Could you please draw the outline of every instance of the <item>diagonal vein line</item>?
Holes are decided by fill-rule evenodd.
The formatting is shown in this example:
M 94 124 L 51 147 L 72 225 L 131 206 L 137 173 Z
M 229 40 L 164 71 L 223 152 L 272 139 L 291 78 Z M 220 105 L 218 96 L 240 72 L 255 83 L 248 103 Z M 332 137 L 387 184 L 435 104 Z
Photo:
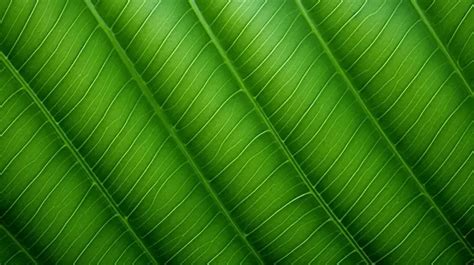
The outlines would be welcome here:
M 369 109 L 357 90 L 356 87 L 351 80 L 348 73 L 341 66 L 335 56 L 309 16 L 305 8 L 301 2 L 301 0 L 296 0 L 298 6 L 305 19 L 309 25 L 335 67 L 344 79 L 348 85 L 348 86 L 358 102 L 368 116 L 372 123 L 377 129 L 384 139 L 387 144 L 389 145 L 391 150 L 402 164 L 408 171 L 410 175 L 415 181 L 419 188 L 442 219 L 454 233 L 458 239 L 469 252 L 472 256 L 472 250 L 466 240 L 447 218 L 443 212 L 435 202 L 424 186 L 415 175 L 411 167 L 401 155 L 396 147 L 381 127 L 377 120 Z
M 18 81 L 22 84 L 26 91 L 40 109 L 43 114 L 70 151 L 81 166 L 87 173 L 93 184 L 97 185 L 100 191 L 105 197 L 108 202 L 112 207 L 126 227 L 129 230 L 133 237 L 149 258 L 151 260 L 156 264 L 158 264 L 158 262 L 130 224 L 124 214 L 120 209 L 109 193 L 92 170 L 89 164 L 87 163 L 78 150 L 72 143 L 61 127 L 56 121 L 42 101 L 41 101 L 33 90 L 17 70 L 11 63 L 4 53 L 0 51 L 0 58 Z
M 335 223 L 340 230 L 340 231 L 348 240 L 367 263 L 373 263 L 357 242 L 348 231 L 346 227 L 342 223 L 321 196 L 312 185 L 307 176 L 301 168 L 295 158 L 291 153 L 281 137 L 279 135 L 267 116 L 255 98 L 253 97 L 244 83 L 242 77 L 240 76 L 224 50 L 221 46 L 217 38 L 212 31 L 209 25 L 203 16 L 194 0 L 189 0 L 192 7 L 209 36 L 214 44 L 236 80 L 238 81 L 239 85 L 243 91 L 251 101 L 258 114 L 269 128 L 272 134 L 288 159 L 289 161 L 296 170 L 304 183 L 325 211 Z
M 427 18 L 426 18 L 425 14 L 420 7 L 417 2 L 417 0 L 412 0 L 410 1 L 424 24 L 425 24 L 432 36 L 436 41 L 438 45 L 447 58 L 454 68 L 463 82 L 465 86 L 466 90 L 467 89 L 471 96 L 474 94 L 474 88 L 469 85 L 464 74 L 464 71 L 461 71 L 458 65 L 454 61 L 450 52 L 448 52 L 447 48 L 440 39 L 438 35 Z
M 99 14 L 90 0 L 85 0 L 88 7 L 96 19 L 99 25 L 107 35 L 118 54 L 140 88 L 140 89 L 153 108 L 156 114 L 162 122 L 182 153 L 188 160 L 192 168 L 198 176 L 205 188 L 214 200 L 226 218 L 231 224 L 234 230 L 237 232 L 244 242 L 261 264 L 264 264 L 263 258 L 249 241 L 243 232 L 231 216 L 229 211 L 227 210 L 215 191 L 209 184 L 201 170 L 177 133 L 171 124 L 171 123 L 151 92 L 151 90 L 146 83 L 143 78 L 138 72 L 123 48 L 117 40 L 113 32 Z
M 38 262 L 24 246 L 24 245 L 19 242 L 16 237 L 11 234 L 11 233 L 4 225 L 0 223 L 0 228 L 4 228 L 3 229 L 5 232 L 14 242 L 35 264 L 39 264 Z

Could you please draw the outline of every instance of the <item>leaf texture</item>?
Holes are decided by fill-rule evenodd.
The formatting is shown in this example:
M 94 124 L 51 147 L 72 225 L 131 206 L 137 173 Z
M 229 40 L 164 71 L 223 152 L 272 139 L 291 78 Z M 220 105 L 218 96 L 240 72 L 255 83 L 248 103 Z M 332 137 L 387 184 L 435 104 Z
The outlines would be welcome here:
M 347 1 L 285 0 L 273 1 L 171 0 L 151 1 L 101 0 L 35 1 L 23 0 L 0 2 L 0 99 L 1 103 L 0 254 L 1 264 L 56 263 L 118 263 L 122 264 L 191 263 L 296 263 L 301 264 L 416 263 L 463 264 L 472 262 L 474 186 L 473 174 L 473 4 L 469 1 Z

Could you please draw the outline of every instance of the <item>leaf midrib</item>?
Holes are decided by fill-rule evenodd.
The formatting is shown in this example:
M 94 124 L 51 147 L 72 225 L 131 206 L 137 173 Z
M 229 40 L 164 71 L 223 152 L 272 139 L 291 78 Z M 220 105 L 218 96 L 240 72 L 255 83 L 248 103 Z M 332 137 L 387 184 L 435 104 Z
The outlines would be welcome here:
M 429 202 L 441 218 L 454 233 L 458 239 L 469 252 L 472 256 L 472 250 L 466 240 L 447 218 L 444 213 L 434 201 L 432 197 L 423 184 L 419 180 L 411 167 L 402 156 L 392 141 L 385 132 L 364 101 L 346 70 L 342 67 L 330 48 L 309 16 L 305 8 L 301 2 L 301 0 L 295 0 L 301 12 L 314 34 L 317 38 L 333 64 L 342 77 L 343 77 L 355 98 L 366 114 L 369 118 L 371 122 L 376 128 L 397 158 L 408 171 L 410 175 Z M 464 78 L 461 74 L 461 77 L 465 82 Z M 469 86 L 466 87 L 469 91 Z M 442 45 L 440 42 L 438 45 Z
M 147 100 L 149 104 L 153 107 L 155 113 L 162 122 L 166 128 L 165 128 L 172 138 L 181 152 L 186 158 L 190 164 L 193 170 L 199 178 L 201 182 L 226 218 L 243 241 L 255 256 L 261 264 L 265 264 L 260 254 L 249 241 L 245 235 L 245 234 L 236 223 L 218 196 L 205 177 L 202 171 L 196 163 L 195 160 L 172 125 L 168 118 L 156 100 L 147 84 L 141 75 L 139 74 L 131 60 L 116 38 L 115 35 L 111 29 L 99 14 L 90 0 L 85 0 L 86 5 L 93 15 L 102 29 L 109 39 L 117 52 L 120 58 L 125 65 Z
M 458 74 L 468 92 L 471 96 L 474 95 L 474 88 L 470 86 L 466 79 L 464 72 L 460 69 L 458 65 L 454 60 L 451 54 L 447 49 L 446 45 L 441 41 L 438 35 L 427 18 L 424 11 L 421 8 L 417 2 L 417 0 L 411 0 L 410 2 L 416 11 L 422 21 L 428 29 L 432 37 L 434 38 L 442 52 L 443 52 L 452 66 Z
M 311 183 L 295 158 L 290 151 L 265 113 L 260 105 L 252 95 L 233 64 L 220 44 L 220 43 L 202 14 L 199 8 L 194 0 L 189 0 L 189 2 L 192 7 L 202 26 L 203 26 L 211 40 L 223 59 L 242 90 L 250 100 L 257 113 L 268 128 L 289 161 L 290 163 L 295 169 L 305 185 L 320 204 L 325 211 L 334 222 L 341 232 L 355 249 L 368 264 L 373 263 L 367 254 L 349 232 L 347 229 L 337 217 L 326 202 Z
M 124 213 L 120 209 L 106 188 L 102 184 L 97 176 L 92 170 L 89 164 L 85 160 L 77 149 L 72 143 L 60 125 L 56 121 L 42 101 L 38 97 L 34 91 L 2 51 L 0 51 L 0 58 L 12 74 L 20 83 L 30 97 L 35 103 L 59 136 L 66 146 L 71 152 L 80 165 L 86 172 L 92 182 L 92 185 L 96 185 L 101 193 L 112 207 L 125 226 L 132 235 L 135 240 L 144 251 L 144 253 L 156 264 L 160 264 L 158 262 L 130 224 Z

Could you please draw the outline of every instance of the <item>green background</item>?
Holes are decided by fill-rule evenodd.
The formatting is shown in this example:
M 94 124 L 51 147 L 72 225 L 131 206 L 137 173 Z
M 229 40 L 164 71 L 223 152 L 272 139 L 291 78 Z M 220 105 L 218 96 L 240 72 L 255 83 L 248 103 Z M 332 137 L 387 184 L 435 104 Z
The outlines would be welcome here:
M 0 1 L 0 128 L 1 132 L 0 183 L 0 264 L 61 263 L 149 264 L 154 263 L 297 263 L 301 264 L 412 263 L 464 264 L 472 262 L 474 215 L 473 145 L 474 15 L 472 1 L 423 1 L 235 0 L 87 1 L 81 0 Z

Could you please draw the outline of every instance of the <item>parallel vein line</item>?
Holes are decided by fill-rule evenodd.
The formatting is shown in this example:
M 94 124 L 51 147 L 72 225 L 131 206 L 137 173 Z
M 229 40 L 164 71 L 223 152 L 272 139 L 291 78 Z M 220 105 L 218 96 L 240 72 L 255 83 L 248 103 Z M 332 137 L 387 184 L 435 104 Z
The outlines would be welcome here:
M 125 65 L 137 83 L 145 97 L 153 108 L 156 114 L 163 123 L 183 155 L 186 157 L 195 173 L 196 173 L 206 189 L 214 200 L 226 218 L 231 224 L 233 228 L 239 235 L 261 264 L 265 263 L 259 253 L 255 250 L 254 246 L 250 243 L 244 233 L 233 219 L 228 211 L 225 207 L 212 187 L 210 186 L 203 173 L 196 163 L 193 157 L 183 143 L 183 142 L 171 124 L 161 107 L 155 99 L 151 92 L 151 90 L 143 78 L 138 72 L 128 56 L 116 38 L 113 32 L 103 19 L 89 0 L 86 0 L 85 2 L 97 21 L 108 37 L 117 52 Z
M 260 116 L 267 126 L 288 159 L 290 163 L 295 169 L 311 193 L 322 206 L 325 211 L 335 223 L 341 232 L 367 263 L 373 263 L 368 256 L 358 244 L 348 231 L 346 227 L 344 226 L 321 196 L 315 189 L 304 172 L 299 165 L 296 160 L 287 147 L 268 118 L 255 98 L 251 95 L 242 78 L 237 71 L 224 50 L 221 46 L 217 38 L 203 16 L 194 0 L 189 0 L 191 5 L 200 21 L 231 72 L 243 91 L 251 101 L 253 106 L 256 110 L 256 113 Z
M 412 169 L 401 155 L 394 144 L 387 135 L 378 122 L 360 95 L 348 74 L 342 67 L 323 38 L 308 14 L 305 8 L 301 2 L 301 0 L 296 0 L 298 6 L 309 25 L 330 59 L 337 70 L 347 83 L 349 88 L 364 111 L 368 116 L 372 123 L 377 129 L 398 159 L 408 171 L 411 176 L 417 184 L 421 191 L 432 205 L 436 211 L 447 225 L 454 233 L 464 246 L 472 255 L 472 251 L 465 239 L 460 233 L 449 221 L 444 213 L 434 201 L 432 197 L 414 173 Z
M 35 264 L 39 264 L 38 262 L 24 246 L 24 245 L 19 242 L 15 236 L 13 236 L 10 232 L 4 225 L 0 224 L 0 228 L 1 226 L 5 232 L 15 243 Z
M 38 97 L 33 90 L 4 54 L 0 51 L 0 58 L 15 77 L 23 86 L 25 90 L 33 100 L 64 143 L 84 170 L 86 171 L 93 184 L 97 185 L 100 191 L 105 197 L 108 202 L 112 207 L 126 227 L 131 233 L 134 238 L 139 245 L 149 257 L 149 259 L 158 264 L 158 261 L 157 261 L 129 223 L 124 214 L 112 198 L 107 189 L 103 185 L 82 156 L 74 145 L 73 145 L 68 137 L 61 127 L 56 121 L 42 101 Z
M 454 60 L 450 52 L 448 52 L 446 45 L 441 41 L 438 35 L 427 18 L 426 18 L 425 14 L 421 9 L 417 2 L 417 0 L 411 0 L 411 2 L 414 8 L 420 17 L 420 18 L 426 26 L 433 37 L 442 51 L 448 59 L 448 60 L 458 74 L 460 78 L 463 82 L 467 90 L 470 94 L 471 96 L 474 95 L 474 88 L 470 86 L 466 79 L 465 75 L 464 77 L 464 72 L 460 69 L 458 65 Z

